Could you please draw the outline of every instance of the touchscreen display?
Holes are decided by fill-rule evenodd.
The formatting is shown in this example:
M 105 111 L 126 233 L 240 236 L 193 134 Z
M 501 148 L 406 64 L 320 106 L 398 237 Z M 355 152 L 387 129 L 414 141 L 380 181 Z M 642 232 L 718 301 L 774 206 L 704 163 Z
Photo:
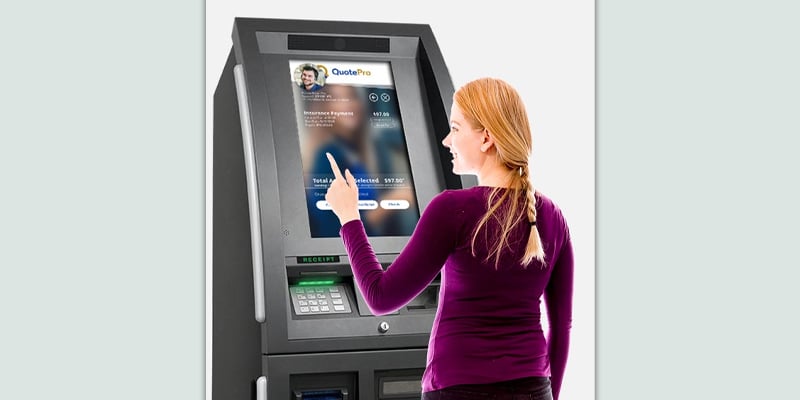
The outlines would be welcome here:
M 342 172 L 348 168 L 355 178 L 359 189 L 359 210 L 368 236 L 410 236 L 419 218 L 419 213 L 408 156 L 408 152 L 390 64 L 386 62 L 347 62 L 304 60 L 290 60 L 290 75 L 293 91 L 304 177 L 305 194 L 310 226 L 311 237 L 338 237 L 340 226 L 337 218 L 325 200 L 325 195 L 333 176 L 326 153 L 332 153 Z

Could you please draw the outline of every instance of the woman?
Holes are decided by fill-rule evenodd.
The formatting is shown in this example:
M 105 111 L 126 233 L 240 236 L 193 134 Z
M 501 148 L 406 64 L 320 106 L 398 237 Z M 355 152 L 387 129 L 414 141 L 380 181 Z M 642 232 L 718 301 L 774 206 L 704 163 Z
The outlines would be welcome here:
M 385 272 L 375 257 L 361 223 L 357 206 L 358 190 L 351 172 L 342 174 L 331 155 L 329 159 L 335 177 L 325 197 L 342 225 L 340 232 L 351 262 L 355 279 L 370 308 L 378 315 L 392 312 L 405 305 L 418 294 L 442 271 L 439 303 L 430 338 L 426 366 L 422 381 L 423 399 L 502 398 L 558 399 L 567 358 L 572 309 L 573 255 L 568 227 L 558 207 L 549 199 L 534 189 L 529 179 L 529 158 L 532 148 L 530 128 L 524 105 L 516 90 L 500 79 L 484 78 L 467 83 L 455 93 L 451 114 L 451 130 L 441 143 L 451 151 L 454 174 L 477 174 L 478 186 L 460 190 L 448 190 L 434 197 L 425 209 L 409 242 L 391 266 Z M 543 294 L 550 328 L 546 340 L 540 323 L 539 301 Z

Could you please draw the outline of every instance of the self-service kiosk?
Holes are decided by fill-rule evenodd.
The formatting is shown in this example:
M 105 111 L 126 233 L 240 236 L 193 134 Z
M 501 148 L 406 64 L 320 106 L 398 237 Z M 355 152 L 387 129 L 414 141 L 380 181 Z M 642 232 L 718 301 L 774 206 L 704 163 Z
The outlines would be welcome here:
M 236 18 L 233 26 L 233 45 L 214 96 L 213 159 L 213 261 L 212 396 L 214 400 L 387 399 L 419 399 L 428 341 L 437 304 L 438 278 L 403 309 L 386 316 L 373 316 L 354 282 L 347 255 L 338 234 L 339 223 L 323 198 L 333 176 L 324 154 L 332 153 L 342 169 L 349 169 L 359 183 L 359 209 L 373 248 L 386 269 L 405 245 L 426 205 L 440 191 L 476 185 L 474 178 L 452 175 L 450 154 L 440 143 L 449 130 L 449 114 L 454 88 L 430 26 L 424 25 Z

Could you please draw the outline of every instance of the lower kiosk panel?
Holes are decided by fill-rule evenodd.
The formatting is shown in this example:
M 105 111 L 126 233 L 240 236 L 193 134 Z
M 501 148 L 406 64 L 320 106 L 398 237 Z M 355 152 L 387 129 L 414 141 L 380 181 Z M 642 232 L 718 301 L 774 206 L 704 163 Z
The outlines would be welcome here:
M 268 356 L 262 357 L 262 368 L 269 377 L 266 384 L 266 393 L 257 393 L 258 400 L 276 399 L 287 400 L 344 400 L 367 399 L 418 400 L 421 395 L 421 382 L 423 371 L 419 366 L 425 364 L 426 349 L 405 349 L 381 351 Z

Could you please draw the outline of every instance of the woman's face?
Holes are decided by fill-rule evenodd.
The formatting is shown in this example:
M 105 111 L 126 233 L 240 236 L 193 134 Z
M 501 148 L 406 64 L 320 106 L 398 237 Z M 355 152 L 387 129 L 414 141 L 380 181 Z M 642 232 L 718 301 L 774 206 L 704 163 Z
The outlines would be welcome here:
M 486 131 L 483 129 L 479 130 L 472 126 L 465 118 L 465 117 L 454 101 L 451 110 L 450 131 L 441 143 L 449 149 L 453 157 L 453 174 L 476 174 L 485 161 L 487 154 L 481 150 L 485 143 Z

